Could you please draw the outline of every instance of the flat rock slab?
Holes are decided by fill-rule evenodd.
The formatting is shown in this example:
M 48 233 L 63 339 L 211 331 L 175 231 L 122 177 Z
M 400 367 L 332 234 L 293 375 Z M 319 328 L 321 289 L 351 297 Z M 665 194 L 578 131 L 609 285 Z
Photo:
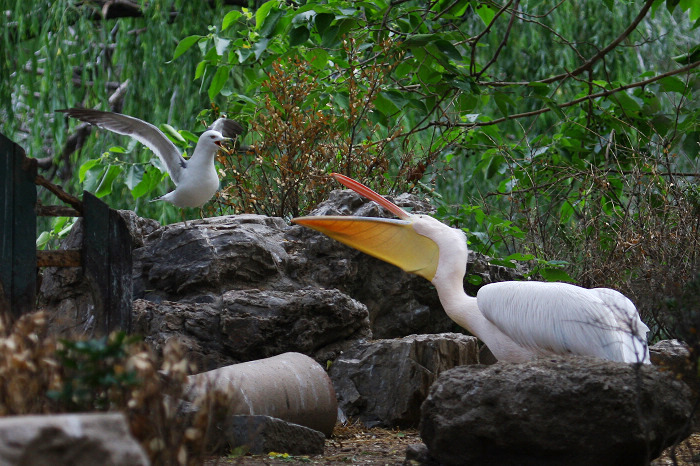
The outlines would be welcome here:
M 225 437 L 228 441 L 232 449 L 241 448 L 250 454 L 265 454 L 272 452 L 288 453 L 292 455 L 314 455 L 323 454 L 325 442 L 325 435 L 315 430 L 268 416 L 258 415 L 249 416 L 239 415 L 231 418 L 229 423 L 226 427 Z
M 329 373 L 338 397 L 338 402 L 345 415 L 358 418 L 368 426 L 402 427 L 417 426 L 420 420 L 420 406 L 428 394 L 428 390 L 441 372 L 461 365 L 478 363 L 477 338 L 456 333 L 438 334 L 412 335 L 402 338 L 378 340 L 359 344 L 346 352 L 334 362 Z
M 650 365 L 636 365 L 585 358 L 546 358 L 522 364 L 497 364 L 489 366 L 463 366 L 444 372 L 431 388 L 429 396 L 422 406 L 421 437 L 430 450 L 430 455 L 443 465 L 469 464 L 492 465 L 646 465 L 666 448 L 688 436 L 692 407 L 689 388 L 670 374 Z
M 93 413 L 88 414 L 76 414 L 15 416 L 0 418 L 0 464 L 9 465 L 92 466 L 96 465 L 125 466 L 137 466 L 150 464 L 146 454 L 140 445 L 131 435 L 124 415 L 120 413 Z

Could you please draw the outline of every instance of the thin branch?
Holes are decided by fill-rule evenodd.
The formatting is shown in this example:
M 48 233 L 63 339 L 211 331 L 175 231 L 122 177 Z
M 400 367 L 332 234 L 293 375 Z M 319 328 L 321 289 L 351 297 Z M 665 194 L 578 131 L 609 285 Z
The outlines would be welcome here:
M 496 61 L 502 50 L 506 44 L 513 26 L 520 0 L 517 0 L 513 8 L 513 14 L 512 14 L 508 24 L 503 38 L 492 57 L 475 77 L 478 80 L 492 64 Z
M 558 108 L 566 108 L 590 100 L 608 96 L 624 90 L 645 86 L 666 77 L 684 73 L 700 66 L 700 61 L 697 61 L 678 69 L 670 71 L 645 80 L 625 85 L 612 89 L 589 95 L 558 105 Z M 548 106 L 540 109 L 532 111 L 508 116 L 486 122 L 462 123 L 449 123 L 433 122 L 428 126 L 449 126 L 472 127 L 478 127 L 496 125 L 508 120 L 528 117 L 543 114 L 552 110 Z
M 470 68 L 471 74 L 475 74 L 476 52 L 477 45 L 482 37 L 489 33 L 492 27 L 496 22 L 500 15 L 504 13 L 513 2 L 513 0 L 511 0 L 496 13 L 491 21 L 486 27 L 483 31 L 471 39 L 472 43 L 472 47 L 470 61 Z

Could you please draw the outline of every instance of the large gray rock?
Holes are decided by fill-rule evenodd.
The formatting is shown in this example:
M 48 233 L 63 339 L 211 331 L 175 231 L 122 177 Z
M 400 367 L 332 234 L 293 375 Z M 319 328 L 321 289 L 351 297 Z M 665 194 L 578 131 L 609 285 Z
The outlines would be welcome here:
M 188 223 L 188 228 L 181 223 L 161 228 L 149 236 L 145 246 L 134 251 L 135 296 L 157 301 L 158 299 L 200 301 L 200 297 L 208 292 L 219 295 L 231 289 L 252 288 L 271 288 L 267 283 L 280 285 L 279 281 L 284 281 L 284 271 L 288 257 L 283 245 L 282 233 L 288 227 L 281 218 L 273 218 L 256 215 L 217 217 Z
M 343 350 L 371 337 L 366 307 L 337 290 L 303 289 L 294 292 L 251 290 L 238 290 L 226 292 L 212 303 L 181 303 L 165 301 L 160 303 L 139 299 L 134 302 L 134 332 L 146 335 L 146 341 L 161 349 L 169 339 L 176 338 L 186 349 L 188 358 L 204 370 L 231 364 L 264 358 L 287 352 L 299 352 L 310 356 L 324 364 L 328 359 L 333 359 Z
M 333 363 L 329 373 L 337 394 L 339 406 L 347 416 L 356 417 L 370 427 L 380 425 L 390 427 L 399 426 L 404 427 L 417 425 L 420 419 L 420 407 L 430 387 L 442 371 L 461 365 L 478 363 L 477 338 L 453 333 L 444 334 L 414 335 L 399 339 L 388 339 L 362 343 L 346 352 Z
M 9 465 L 93 466 L 97 464 L 116 466 L 137 466 L 150 464 L 145 452 L 131 435 L 123 413 L 100 413 L 98 414 L 71 414 L 36 416 L 13 416 L 0 418 L 0 464 Z
M 688 387 L 650 365 L 635 365 L 584 358 L 553 358 L 518 364 L 497 364 L 490 366 L 463 366 L 444 372 L 433 386 L 422 408 L 421 435 L 433 458 L 445 465 L 468 464 L 491 465 L 643 465 L 659 455 L 664 448 L 684 438 L 690 433 L 688 421 L 692 411 Z

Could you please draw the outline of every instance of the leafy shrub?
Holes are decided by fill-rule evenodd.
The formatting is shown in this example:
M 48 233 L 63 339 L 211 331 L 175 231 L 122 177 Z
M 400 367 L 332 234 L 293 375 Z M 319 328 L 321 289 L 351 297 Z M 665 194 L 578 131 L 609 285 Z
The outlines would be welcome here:
M 214 426 L 225 414 L 230 401 L 224 393 L 211 390 L 191 402 L 194 409 L 183 409 L 182 401 L 186 385 L 186 377 L 194 369 L 185 358 L 182 348 L 175 343 L 168 343 L 163 350 L 162 358 L 158 358 L 149 347 L 138 338 L 119 333 L 93 340 L 58 340 L 47 334 L 47 320 L 44 312 L 23 315 L 13 326 L 2 325 L 0 329 L 0 415 L 41 414 L 81 411 L 121 411 L 126 414 L 132 433 L 145 449 L 153 465 L 200 465 L 203 457 L 214 445 L 210 435 Z

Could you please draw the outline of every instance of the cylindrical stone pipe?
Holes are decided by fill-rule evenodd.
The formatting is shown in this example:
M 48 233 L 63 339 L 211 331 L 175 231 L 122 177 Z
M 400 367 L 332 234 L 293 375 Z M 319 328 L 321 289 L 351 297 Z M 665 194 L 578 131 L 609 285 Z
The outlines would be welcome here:
M 290 352 L 272 357 L 228 366 L 188 377 L 188 398 L 192 400 L 199 395 L 214 390 L 220 390 L 231 394 L 232 414 L 266 415 L 311 428 L 321 432 L 327 436 L 331 436 L 337 417 L 337 401 L 332 383 L 322 366 L 309 357 L 299 353 Z

